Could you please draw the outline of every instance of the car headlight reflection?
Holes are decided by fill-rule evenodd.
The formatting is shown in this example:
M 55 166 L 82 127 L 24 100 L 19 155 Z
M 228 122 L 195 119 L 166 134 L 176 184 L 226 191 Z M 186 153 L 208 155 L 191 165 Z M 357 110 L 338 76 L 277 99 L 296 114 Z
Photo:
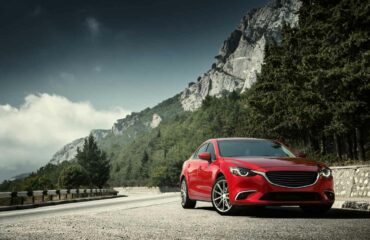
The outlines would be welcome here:
M 229 169 L 232 174 L 238 176 L 255 176 L 256 174 L 256 173 L 249 169 L 242 167 L 230 167 Z
M 327 168 L 324 168 L 320 170 L 320 175 L 321 175 L 326 178 L 328 178 L 332 176 L 332 172 L 331 169 Z

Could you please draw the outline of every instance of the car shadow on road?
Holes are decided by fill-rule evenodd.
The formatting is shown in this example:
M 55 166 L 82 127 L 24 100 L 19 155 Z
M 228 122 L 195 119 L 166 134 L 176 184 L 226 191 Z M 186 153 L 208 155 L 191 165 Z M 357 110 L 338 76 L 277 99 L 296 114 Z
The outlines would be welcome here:
M 230 216 L 237 217 L 243 217 L 266 218 L 310 218 L 333 219 L 370 219 L 370 211 L 364 211 L 345 209 L 332 209 L 323 215 L 316 215 L 308 214 L 304 212 L 298 207 L 273 207 L 259 208 L 247 207 L 243 207 L 238 209 L 234 214 Z M 217 211 L 212 207 L 204 206 L 195 208 L 197 209 L 213 211 Z

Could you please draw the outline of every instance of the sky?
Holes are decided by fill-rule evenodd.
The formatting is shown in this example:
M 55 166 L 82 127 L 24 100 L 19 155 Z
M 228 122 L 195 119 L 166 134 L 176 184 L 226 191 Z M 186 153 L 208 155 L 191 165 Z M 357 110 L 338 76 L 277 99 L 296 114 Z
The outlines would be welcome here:
M 65 144 L 77 138 L 86 136 L 90 130 L 100 128 L 109 129 L 115 121 L 131 112 L 154 106 L 158 103 L 182 91 L 187 85 L 209 69 L 223 42 L 236 27 L 243 16 L 251 9 L 264 5 L 267 1 L 257 0 L 120 0 L 56 0 L 52 1 L 30 0 L 0 0 L 0 181 L 20 173 L 35 170 L 50 160 L 53 154 Z

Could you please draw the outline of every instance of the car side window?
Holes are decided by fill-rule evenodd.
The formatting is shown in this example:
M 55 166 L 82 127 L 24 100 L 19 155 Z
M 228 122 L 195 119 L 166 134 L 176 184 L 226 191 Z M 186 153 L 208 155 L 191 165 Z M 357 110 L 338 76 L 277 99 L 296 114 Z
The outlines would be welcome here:
M 207 150 L 207 153 L 208 151 L 211 155 L 211 159 L 213 162 L 216 158 L 215 151 L 213 143 L 209 143 Z
M 193 156 L 193 159 L 199 159 L 198 156 L 199 153 L 206 152 L 207 148 L 209 143 L 205 143 L 205 144 L 201 146 L 198 150 L 198 151 L 195 152 Z

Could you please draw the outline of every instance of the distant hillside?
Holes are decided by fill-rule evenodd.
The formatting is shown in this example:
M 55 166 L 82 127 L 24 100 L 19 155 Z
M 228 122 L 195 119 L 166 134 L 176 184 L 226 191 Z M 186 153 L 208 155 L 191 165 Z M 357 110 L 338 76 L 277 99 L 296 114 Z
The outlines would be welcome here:
M 20 174 L 10 178 L 11 179 L 7 179 L 10 181 L 19 180 L 21 180 L 29 176 L 31 173 L 22 173 L 24 174 Z

